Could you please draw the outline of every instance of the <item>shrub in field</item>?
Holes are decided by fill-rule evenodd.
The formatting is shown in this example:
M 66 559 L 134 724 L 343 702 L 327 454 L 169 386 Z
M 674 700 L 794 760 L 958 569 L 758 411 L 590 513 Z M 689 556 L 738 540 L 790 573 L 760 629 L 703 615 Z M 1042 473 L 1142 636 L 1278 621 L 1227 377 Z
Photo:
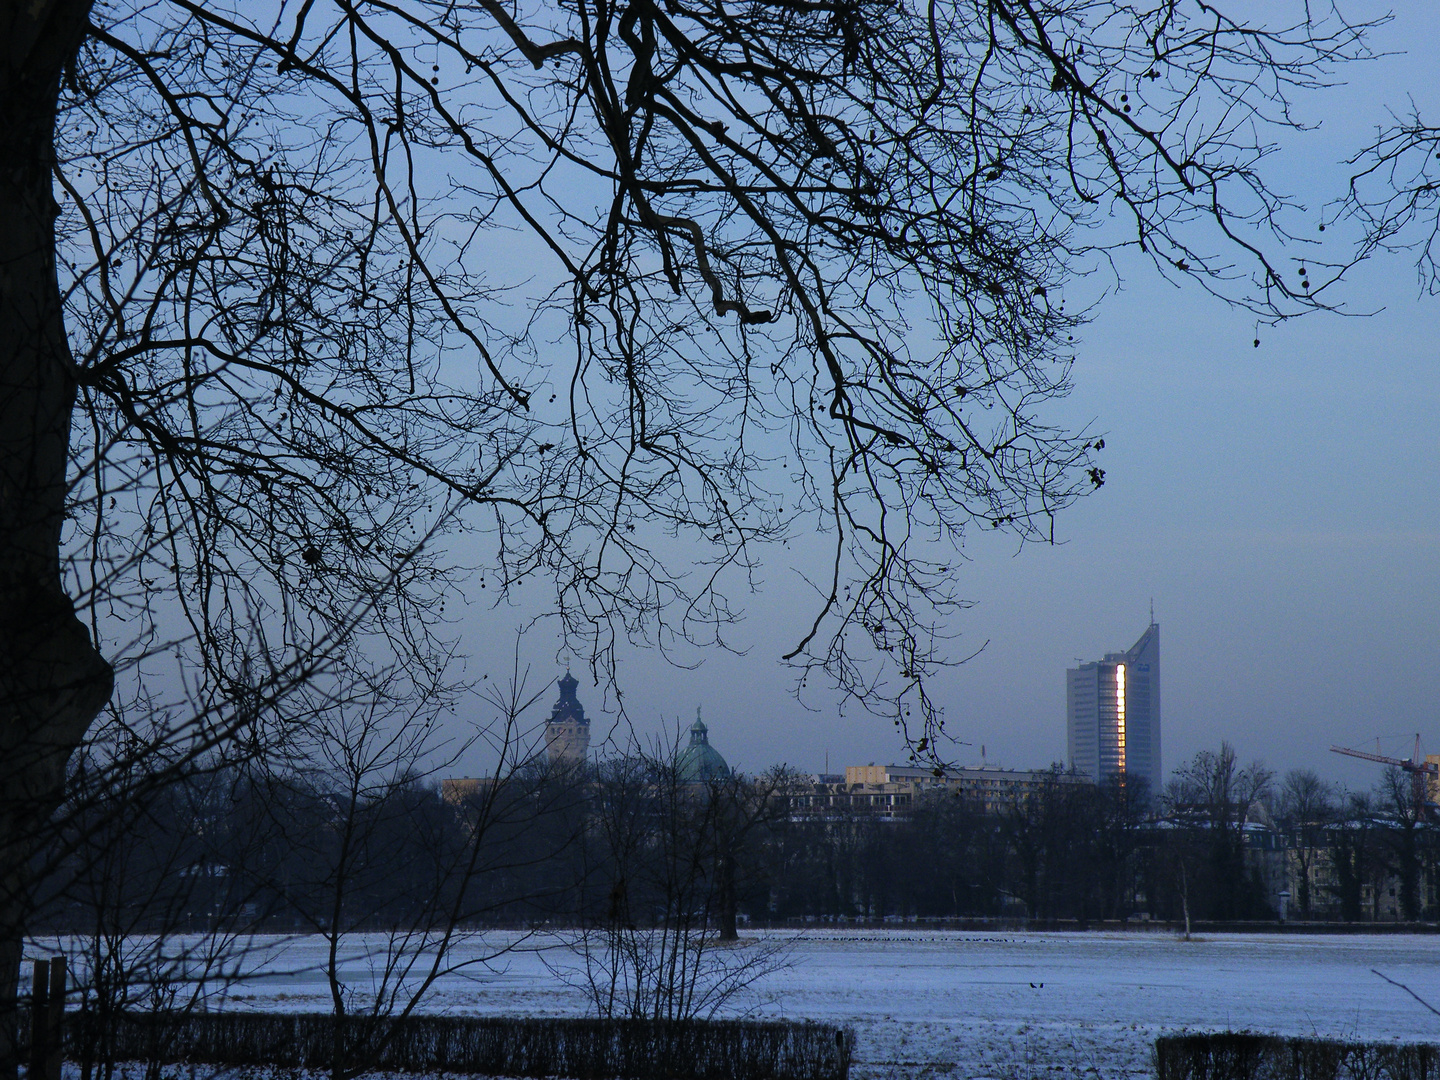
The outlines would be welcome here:
M 1440 1075 L 1440 1046 L 1425 1044 L 1368 1043 L 1306 1038 L 1290 1038 L 1245 1032 L 1222 1032 L 1165 1036 L 1156 1040 L 1154 1057 L 1157 1080 L 1436 1080 Z

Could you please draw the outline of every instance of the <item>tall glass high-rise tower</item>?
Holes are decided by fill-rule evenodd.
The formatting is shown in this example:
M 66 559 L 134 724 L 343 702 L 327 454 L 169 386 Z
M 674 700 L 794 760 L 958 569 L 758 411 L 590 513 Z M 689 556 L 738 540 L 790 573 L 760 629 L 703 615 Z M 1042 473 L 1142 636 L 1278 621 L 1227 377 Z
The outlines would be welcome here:
M 1119 773 L 1145 778 L 1153 796 L 1158 794 L 1162 783 L 1159 626 L 1153 621 L 1132 648 L 1122 653 L 1107 653 L 1101 661 L 1085 663 L 1067 671 L 1067 730 L 1070 767 L 1099 781 Z

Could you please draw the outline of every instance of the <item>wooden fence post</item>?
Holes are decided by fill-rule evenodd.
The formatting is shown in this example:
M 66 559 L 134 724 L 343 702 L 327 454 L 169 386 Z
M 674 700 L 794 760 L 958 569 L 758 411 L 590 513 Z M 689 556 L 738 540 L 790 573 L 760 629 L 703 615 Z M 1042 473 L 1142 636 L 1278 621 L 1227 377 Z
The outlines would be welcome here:
M 52 957 L 49 964 L 49 989 L 47 1035 L 48 1040 L 45 1076 L 43 1080 L 61 1080 L 62 1065 L 64 1049 L 63 1045 L 67 981 L 66 960 L 64 955 Z
M 29 1080 L 45 1080 L 48 1057 L 47 1051 L 48 1045 L 47 1030 L 50 1017 L 48 1004 L 49 966 L 46 961 L 38 960 L 33 963 L 32 999 L 31 1004 L 30 1061 Z
M 66 987 L 66 959 L 58 955 L 49 961 L 37 960 L 33 962 L 32 998 L 31 1002 L 29 1080 L 60 1080 L 63 1056 L 63 1040 Z

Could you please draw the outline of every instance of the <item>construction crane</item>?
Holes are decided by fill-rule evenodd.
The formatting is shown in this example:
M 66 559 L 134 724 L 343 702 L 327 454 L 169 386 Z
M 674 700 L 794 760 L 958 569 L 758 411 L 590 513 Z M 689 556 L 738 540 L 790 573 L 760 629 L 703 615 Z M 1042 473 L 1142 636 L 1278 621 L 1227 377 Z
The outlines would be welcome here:
M 1329 750 L 1336 753 L 1360 759 L 1397 767 L 1410 774 L 1412 785 L 1412 800 L 1419 816 L 1430 817 L 1434 815 L 1433 804 L 1429 798 L 1427 781 L 1440 776 L 1440 764 L 1423 760 L 1420 753 L 1420 737 L 1417 732 L 1411 759 L 1406 760 L 1359 750 L 1332 745 Z

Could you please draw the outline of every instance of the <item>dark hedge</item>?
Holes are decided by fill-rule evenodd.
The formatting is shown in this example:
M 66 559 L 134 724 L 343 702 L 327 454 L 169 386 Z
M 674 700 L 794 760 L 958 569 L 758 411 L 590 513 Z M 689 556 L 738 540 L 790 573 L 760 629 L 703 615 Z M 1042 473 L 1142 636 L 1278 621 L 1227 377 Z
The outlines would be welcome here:
M 1306 1038 L 1292 1038 L 1243 1032 L 1224 1032 L 1166 1036 L 1156 1039 L 1154 1057 L 1157 1080 L 1440 1080 L 1440 1047 L 1427 1044 L 1365 1043 Z
M 340 1025 L 329 1015 L 225 1012 L 181 1014 L 126 1013 L 106 1033 L 86 1032 L 87 1023 L 77 1012 L 67 1016 L 67 1058 L 78 1061 L 99 1035 L 109 1059 L 238 1066 L 263 1065 L 330 1070 L 339 1036 L 346 1071 L 447 1072 L 519 1077 L 563 1077 L 572 1080 L 660 1080 L 688 1076 L 700 1080 L 846 1080 L 854 1037 L 848 1030 L 827 1025 L 730 1020 L 671 1023 L 630 1020 L 413 1016 L 401 1019 L 349 1017 Z

